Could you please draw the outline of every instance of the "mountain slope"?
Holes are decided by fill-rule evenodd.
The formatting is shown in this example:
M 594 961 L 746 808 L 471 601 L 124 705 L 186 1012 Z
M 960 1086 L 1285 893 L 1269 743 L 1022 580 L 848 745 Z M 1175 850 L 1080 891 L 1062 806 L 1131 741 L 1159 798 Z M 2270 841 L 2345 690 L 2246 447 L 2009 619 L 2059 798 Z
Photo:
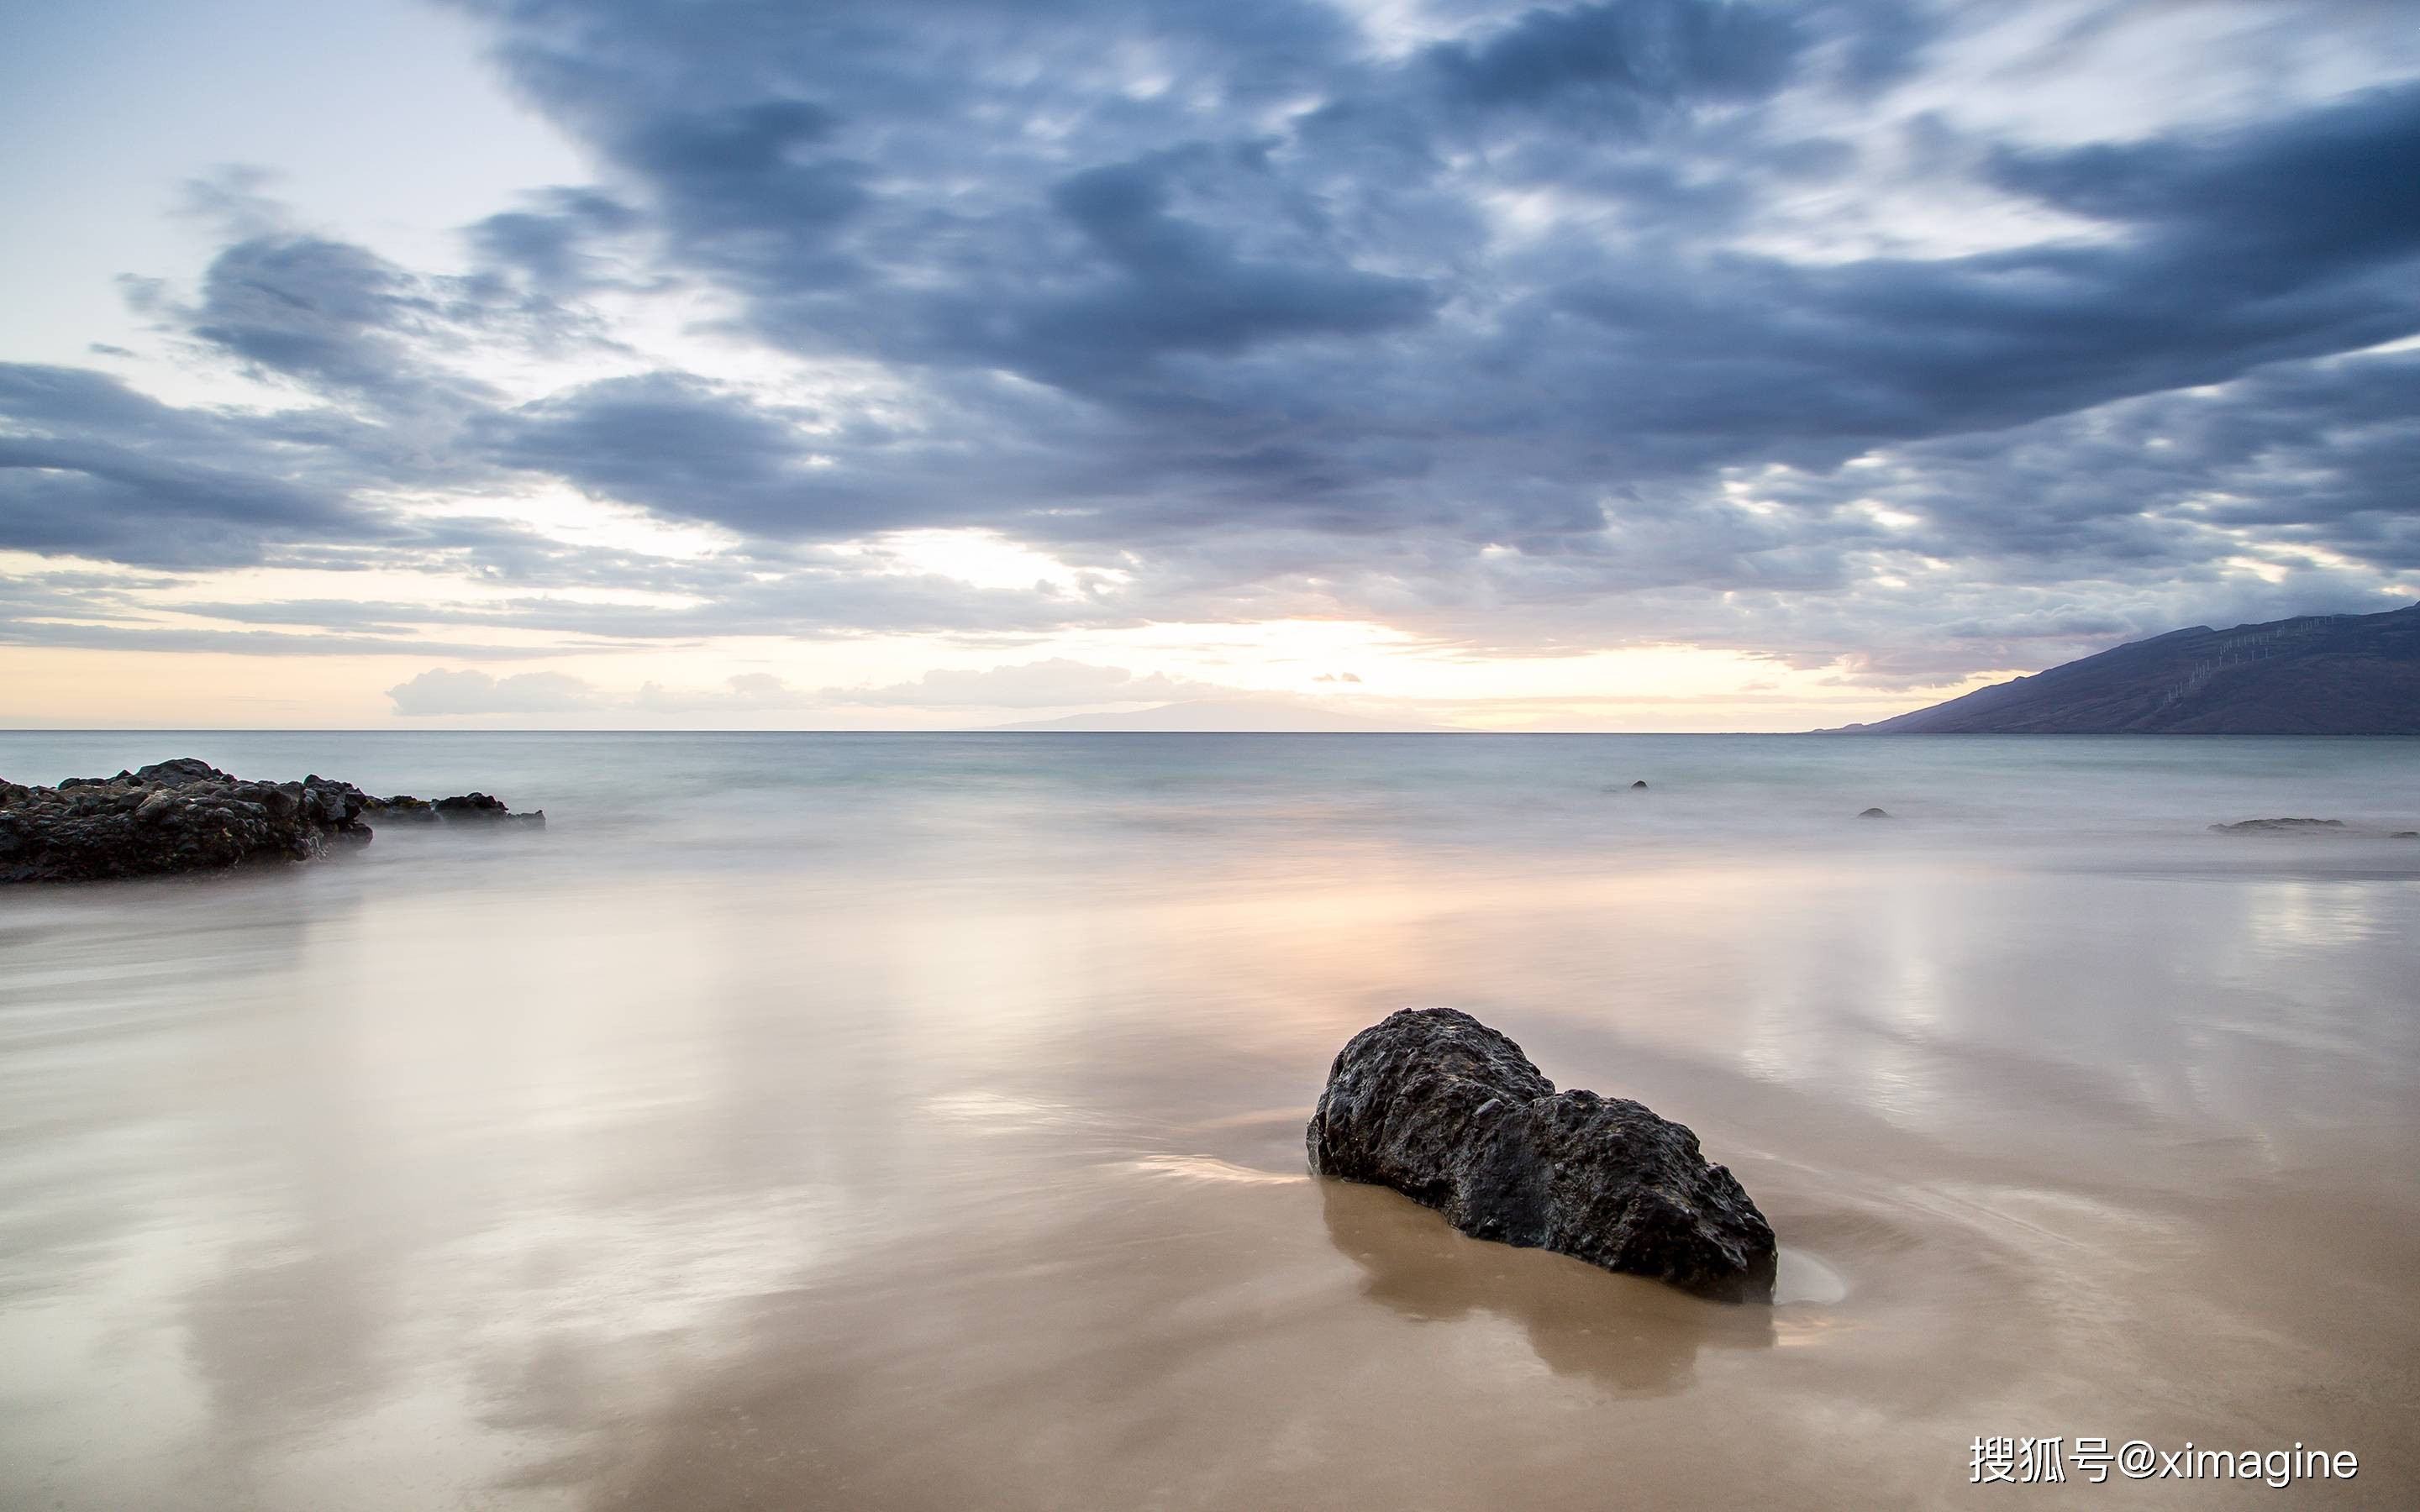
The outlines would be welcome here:
M 2307 616 L 2222 630 L 2197 626 L 2138 641 L 1905 715 L 1842 732 L 1865 733 L 2073 733 L 2420 734 L 2420 603 L 2404 609 L 2370 615 Z

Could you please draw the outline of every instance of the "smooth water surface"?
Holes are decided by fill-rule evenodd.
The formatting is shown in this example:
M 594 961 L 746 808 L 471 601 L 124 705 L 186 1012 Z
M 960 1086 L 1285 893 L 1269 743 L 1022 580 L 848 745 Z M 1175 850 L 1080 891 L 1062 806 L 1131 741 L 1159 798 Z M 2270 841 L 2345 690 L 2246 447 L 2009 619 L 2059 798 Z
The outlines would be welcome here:
M 2358 1479 L 2288 1489 L 2149 1481 L 2066 1489 L 2124 1506 L 2419 1504 L 2420 842 L 2379 837 L 2420 825 L 2420 741 L 2070 738 L 6 733 L 0 776 L 40 782 L 191 753 L 252 777 L 325 775 L 426 796 L 478 788 L 550 813 L 544 836 L 384 832 L 358 857 L 219 878 L 0 891 L 0 1505 L 65 1508 L 1885 1506 L 2035 1493 L 1968 1488 L 1971 1440 L 2001 1434 L 2357 1451 Z M 1774 1219 L 1786 1251 L 1776 1304 L 1727 1308 L 1552 1256 L 1470 1242 L 1395 1195 L 1305 1176 L 1300 1127 L 1342 1041 L 1396 1006 L 1460 1005 L 1516 1037 L 1558 1083 L 1635 1097 L 1692 1125 Z M 2214 837 L 2211 821 L 2334 816 L 2374 833 L 2312 841 Z

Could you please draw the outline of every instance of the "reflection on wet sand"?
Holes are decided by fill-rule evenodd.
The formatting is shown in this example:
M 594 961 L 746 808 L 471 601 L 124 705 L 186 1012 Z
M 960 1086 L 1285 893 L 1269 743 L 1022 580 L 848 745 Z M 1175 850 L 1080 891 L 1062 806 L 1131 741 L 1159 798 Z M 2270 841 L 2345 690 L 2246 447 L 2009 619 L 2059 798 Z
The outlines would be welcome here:
M 1424 1322 L 1453 1321 L 1476 1312 L 1492 1314 L 1518 1325 L 1540 1360 L 1558 1374 L 1578 1377 L 1623 1394 L 1661 1395 L 1688 1384 L 1700 1348 L 1769 1348 L 1774 1342 L 1773 1308 L 1761 1304 L 1735 1306 L 1698 1300 L 1656 1282 L 1606 1273 L 1566 1257 L 1471 1240 L 1408 1198 L 1377 1186 L 1322 1180 L 1322 1211 L 1331 1242 L 1368 1273 L 1361 1293 L 1407 1318 Z
M 86 1509 L 744 1508 L 1934 1506 L 1963 1494 L 1970 1440 L 1998 1432 L 2347 1444 L 2366 1467 L 2341 1504 L 2407 1505 L 2420 1470 L 2408 1425 L 2420 1260 L 2420 1022 L 2408 1011 L 2420 873 L 2259 874 L 2252 859 L 2144 872 L 2138 848 L 2052 863 L 1974 851 L 1683 855 L 1476 843 L 1468 817 L 1308 795 L 1284 836 L 1187 820 L 1140 848 L 1119 837 L 1157 798 L 1129 791 L 1092 830 L 1047 773 L 923 787 L 830 821 L 884 828 L 885 847 L 722 844 L 797 795 L 780 764 L 697 789 L 750 796 L 676 846 L 576 828 L 510 862 L 415 854 L 302 874 L 6 899 L 0 917 L 0 1505 Z M 1337 1047 L 1393 1007 L 1445 1002 L 1478 1011 L 1573 1083 L 1634 1097 L 1690 1124 L 1771 1217 L 1785 1248 L 1777 1304 L 1729 1308 L 1551 1255 L 1475 1242 L 1394 1193 L 1311 1180 L 1302 1124 Z M 1217 771 L 1218 791 L 1205 803 L 1282 813 L 1285 773 Z M 2147 1484 L 2132 1506 L 2223 1502 Z

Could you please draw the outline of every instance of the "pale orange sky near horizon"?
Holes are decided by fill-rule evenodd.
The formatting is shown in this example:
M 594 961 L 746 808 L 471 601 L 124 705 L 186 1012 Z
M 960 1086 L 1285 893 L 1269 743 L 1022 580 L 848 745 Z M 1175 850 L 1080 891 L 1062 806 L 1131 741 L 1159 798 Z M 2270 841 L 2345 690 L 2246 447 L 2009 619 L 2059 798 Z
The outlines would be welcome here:
M 1838 686 L 1830 677 L 1727 652 L 1669 648 L 1488 661 L 1408 653 L 1372 639 L 1356 647 L 1240 661 L 1233 647 L 1156 648 L 1122 659 L 1116 644 L 1029 647 L 991 656 L 894 639 L 873 644 L 759 643 L 683 650 L 591 653 L 513 661 L 390 655 L 251 655 L 0 646 L 0 728 L 973 729 L 1070 712 L 1129 710 L 1171 702 L 1239 698 L 1301 703 L 1373 719 L 1472 730 L 1556 730 L 1653 733 L 1797 731 L 1870 721 L 1966 691 L 1965 686 L 1914 693 Z M 1080 657 L 1078 665 L 1157 672 L 1178 685 L 1168 696 L 1054 702 L 859 702 L 866 689 L 914 687 L 923 671 L 1028 668 L 1055 656 Z M 594 702 L 573 708 L 404 716 L 387 692 L 429 671 L 479 672 L 500 681 L 527 673 L 558 673 L 589 685 Z M 786 693 L 780 702 L 749 703 L 730 694 L 731 677 L 778 678 Z M 660 707 L 641 701 L 652 684 Z

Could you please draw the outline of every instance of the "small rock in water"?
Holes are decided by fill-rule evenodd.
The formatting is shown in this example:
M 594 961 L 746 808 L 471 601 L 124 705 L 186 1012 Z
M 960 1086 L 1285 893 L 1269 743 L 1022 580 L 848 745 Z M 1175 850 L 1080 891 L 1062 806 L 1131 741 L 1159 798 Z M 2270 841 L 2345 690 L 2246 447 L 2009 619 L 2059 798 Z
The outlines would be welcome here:
M 2325 833 L 2343 830 L 2347 827 L 2343 820 L 2306 818 L 2272 818 L 2248 820 L 2230 824 L 2214 824 L 2207 827 L 2212 832 L 2226 834 L 2272 834 Z
M 1632 790 L 1644 790 L 1648 788 L 1649 784 L 1643 779 L 1639 779 L 1634 781 L 1631 785 Z
M 2388 838 L 2399 840 L 2420 840 L 2420 831 L 2407 830 L 2391 833 Z
M 1869 819 L 1887 819 L 1892 817 L 1887 811 L 1879 807 L 1870 807 L 1861 812 L 1858 817 Z
M 1769 1300 L 1778 1254 L 1772 1227 L 1728 1169 L 1705 1162 L 1694 1133 L 1634 1102 L 1576 1089 L 1559 1093 L 1512 1040 L 1458 1010 L 1403 1010 L 1355 1036 L 1338 1056 L 1305 1136 L 1311 1165 L 1319 1174 L 1390 1187 L 1440 1212 L 1462 1232 L 1519 1246 L 1548 1248 L 1607 1269 L 1661 1278 L 1694 1292 L 1727 1301 Z

